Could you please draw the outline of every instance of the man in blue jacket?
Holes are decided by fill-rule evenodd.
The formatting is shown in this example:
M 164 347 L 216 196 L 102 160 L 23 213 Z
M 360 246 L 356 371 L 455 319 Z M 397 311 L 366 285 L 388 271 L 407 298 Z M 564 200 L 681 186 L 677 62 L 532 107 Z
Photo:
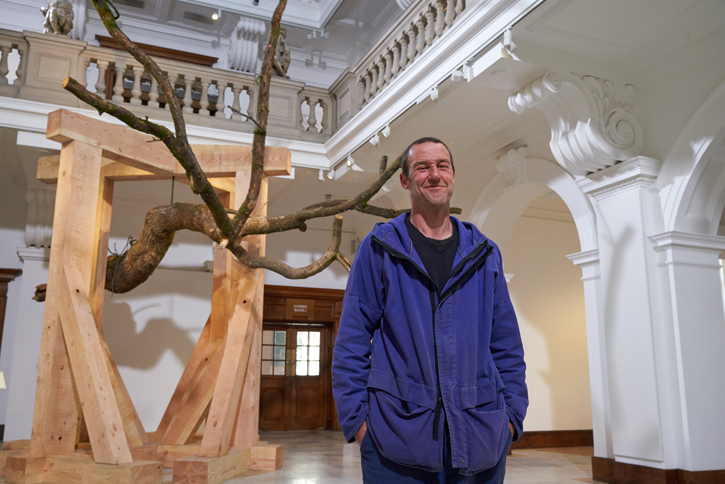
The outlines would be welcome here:
M 528 402 L 523 349 L 516 319 L 507 289 L 499 249 L 473 226 L 448 215 L 456 177 L 452 155 L 445 144 L 436 138 L 423 138 L 410 145 L 402 157 L 401 185 L 411 193 L 412 212 L 378 225 L 360 244 L 349 276 L 332 365 L 333 389 L 340 425 L 348 442 L 357 440 L 360 444 L 364 483 L 502 483 L 504 478 L 506 455 L 511 442 L 520 436 Z

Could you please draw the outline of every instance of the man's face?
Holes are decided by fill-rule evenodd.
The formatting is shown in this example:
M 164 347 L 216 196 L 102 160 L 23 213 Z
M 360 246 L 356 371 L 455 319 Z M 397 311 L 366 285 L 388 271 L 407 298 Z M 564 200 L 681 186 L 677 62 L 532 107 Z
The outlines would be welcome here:
M 428 211 L 448 209 L 450 199 L 453 193 L 455 181 L 455 174 L 452 168 L 450 158 L 446 147 L 439 143 L 427 142 L 411 147 L 408 158 L 409 170 L 408 178 L 401 172 L 400 177 L 402 187 L 410 191 L 412 206 L 415 211 Z

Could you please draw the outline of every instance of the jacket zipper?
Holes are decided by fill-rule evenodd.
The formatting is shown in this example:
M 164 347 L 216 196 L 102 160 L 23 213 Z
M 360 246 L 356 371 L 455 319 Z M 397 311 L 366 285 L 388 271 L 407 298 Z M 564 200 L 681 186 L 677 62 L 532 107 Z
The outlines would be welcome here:
M 458 265 L 452 269 L 449 278 L 457 273 L 465 264 L 469 260 L 477 256 L 481 251 L 486 250 L 484 254 L 450 287 L 442 294 L 438 294 L 439 298 L 438 303 L 436 303 L 435 296 L 438 290 L 435 284 L 428 274 L 423 270 L 408 256 L 393 249 L 389 246 L 373 235 L 372 240 L 378 243 L 390 254 L 401 259 L 409 261 L 418 271 L 426 277 L 434 289 L 429 289 L 430 299 L 432 312 L 436 377 L 437 385 L 437 399 L 434 417 L 433 430 L 433 438 L 436 442 L 439 437 L 440 415 L 444 409 L 443 406 L 439 371 L 436 332 L 436 313 L 438 305 L 457 287 L 465 280 L 467 276 L 479 268 L 485 261 L 494 248 L 488 246 L 488 239 L 481 244 L 460 261 Z

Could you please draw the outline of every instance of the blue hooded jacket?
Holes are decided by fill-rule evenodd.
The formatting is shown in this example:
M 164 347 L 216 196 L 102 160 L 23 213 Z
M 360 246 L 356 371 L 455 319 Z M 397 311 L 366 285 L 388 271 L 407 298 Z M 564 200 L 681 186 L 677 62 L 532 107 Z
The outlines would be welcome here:
M 438 293 L 408 235 L 404 214 L 386 223 L 379 223 L 360 244 L 349 275 L 332 364 L 332 385 L 340 425 L 349 443 L 366 420 L 371 438 L 384 456 L 398 463 L 431 471 L 443 470 L 443 411 L 450 431 L 452 464 L 464 475 L 494 467 L 506 446 L 509 419 L 515 427 L 514 440 L 520 436 L 528 402 L 523 349 L 517 322 L 507 289 L 499 249 L 474 226 L 451 217 L 451 221 L 458 225 L 459 244 L 448 281 Z

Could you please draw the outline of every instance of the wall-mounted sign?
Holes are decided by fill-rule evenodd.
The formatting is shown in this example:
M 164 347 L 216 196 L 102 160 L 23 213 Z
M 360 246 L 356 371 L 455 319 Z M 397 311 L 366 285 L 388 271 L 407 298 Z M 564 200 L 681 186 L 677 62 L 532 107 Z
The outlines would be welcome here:
M 315 299 L 298 299 L 286 298 L 286 319 L 294 319 L 315 320 Z

